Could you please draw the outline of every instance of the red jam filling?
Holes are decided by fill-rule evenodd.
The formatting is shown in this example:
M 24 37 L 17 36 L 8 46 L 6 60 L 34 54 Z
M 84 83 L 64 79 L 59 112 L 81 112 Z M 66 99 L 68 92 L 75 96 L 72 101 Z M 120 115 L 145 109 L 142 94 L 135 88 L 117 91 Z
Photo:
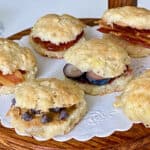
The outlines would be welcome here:
M 36 43 L 42 45 L 40 46 L 48 50 L 49 51 L 62 51 L 67 49 L 74 45 L 74 44 L 80 40 L 84 33 L 83 31 L 78 35 L 77 35 L 76 39 L 68 42 L 66 43 L 61 43 L 58 45 L 55 44 L 50 41 L 42 41 L 39 37 L 35 37 L 33 38 L 32 36 L 33 41 Z
M 112 27 L 106 24 L 107 25 L 103 24 L 102 27 L 101 27 L 97 30 L 104 33 L 110 33 L 114 34 L 114 33 L 118 34 L 119 38 L 120 36 L 121 38 L 126 40 L 133 44 L 141 45 L 145 47 L 149 47 L 148 48 L 150 47 L 150 43 L 148 42 L 150 39 L 148 36 L 149 34 L 150 36 L 150 30 L 142 30 L 129 27 L 123 27 L 115 24 L 114 23 Z

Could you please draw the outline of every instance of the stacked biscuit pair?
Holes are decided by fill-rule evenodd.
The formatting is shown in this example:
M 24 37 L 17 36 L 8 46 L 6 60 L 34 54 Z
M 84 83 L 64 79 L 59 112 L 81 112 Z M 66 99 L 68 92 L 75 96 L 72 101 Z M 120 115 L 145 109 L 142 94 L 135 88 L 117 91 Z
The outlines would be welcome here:
M 104 37 L 103 38 L 109 42 L 110 41 L 118 45 L 119 45 L 126 50 L 131 57 L 139 58 L 142 57 L 150 55 L 150 10 L 128 6 L 124 7 L 123 7 L 112 9 L 111 9 L 105 12 L 102 18 L 99 22 L 100 26 L 98 30 L 103 33 L 105 33 Z M 143 74 L 131 81 L 126 87 L 123 93 L 118 97 L 116 102 L 115 105 L 117 107 L 121 107 L 127 116 L 132 120 L 136 122 L 142 122 L 145 126 L 150 127 L 150 96 L 149 92 L 150 88 L 150 70 L 146 70 Z
M 20 46 L 16 43 L 12 41 L 5 39 L 1 38 L 0 41 L 0 94 L 5 94 L 14 93 L 15 97 L 12 101 L 11 108 L 7 114 L 11 119 L 12 127 L 21 133 L 24 133 L 33 136 L 39 137 L 45 140 L 49 139 L 57 135 L 62 135 L 68 132 L 82 119 L 85 114 L 87 110 L 87 106 L 86 102 L 84 98 L 84 92 L 77 86 L 67 82 L 59 80 L 55 78 L 39 79 L 35 79 L 38 69 L 37 65 L 36 60 L 30 49 Z M 52 15 L 47 15 L 45 21 L 43 18 L 37 22 L 37 26 L 35 25 L 32 32 L 30 41 L 34 46 L 34 42 L 42 43 L 44 46 L 44 48 L 37 46 L 35 49 L 47 56 L 52 57 L 62 58 L 64 53 L 68 48 L 72 46 L 78 42 L 83 40 L 83 30 L 84 24 L 80 21 L 72 16 L 66 15 L 59 16 L 54 14 Z M 44 39 L 50 38 L 54 39 L 43 44 L 41 40 L 38 36 L 42 34 L 42 35 L 46 35 Z M 51 50 L 45 52 L 45 48 L 45 47 Z M 50 26 L 52 29 L 48 30 Z M 53 44 L 54 41 L 57 44 Z M 34 28 L 36 30 L 34 33 Z
M 150 12 L 144 9 L 132 7 L 115 8 L 116 15 L 115 13 L 108 17 L 109 20 L 112 17 L 117 18 L 115 23 L 108 20 L 103 19 L 99 22 L 106 28 L 99 30 L 104 32 L 107 27 L 107 20 L 109 28 L 112 27 L 110 34 L 101 39 L 84 40 L 84 31 L 83 29 L 85 25 L 82 22 L 71 16 L 67 15 L 58 16 L 53 14 L 44 16 L 38 20 L 32 29 L 30 36 L 30 43 L 36 51 L 45 56 L 52 58 L 64 58 L 67 63 L 63 69 L 66 80 L 62 81 L 55 79 L 34 80 L 20 84 L 14 89 L 16 98 L 8 114 L 11 118 L 13 127 L 22 132 L 29 133 L 27 134 L 43 137 L 48 139 L 56 135 L 61 135 L 71 130 L 71 129 L 82 117 L 86 111 L 86 103 L 84 99 L 83 91 L 91 95 L 101 95 L 117 91 L 122 91 L 132 78 L 132 70 L 130 67 L 131 58 L 127 55 L 136 56 L 131 54 L 131 48 L 136 47 L 134 53 L 139 48 L 137 47 L 143 48 L 138 51 L 139 56 L 144 56 L 150 54 L 145 52 L 147 52 L 148 48 L 144 48 L 139 44 L 149 37 L 148 32 L 148 24 L 145 29 L 141 29 L 143 27 L 139 20 L 133 28 L 134 32 L 132 32 L 127 39 L 131 39 L 133 42 L 133 33 L 136 33 L 137 40 L 134 40 L 134 45 L 111 34 L 115 33 L 115 35 L 123 35 L 119 37 L 124 37 L 124 34 L 128 27 L 130 32 L 131 30 L 130 24 L 126 24 L 131 21 L 131 17 L 125 19 L 127 11 L 130 11 L 132 17 L 134 17 L 141 13 L 148 18 Z M 149 100 L 144 97 L 150 96 L 144 94 L 143 98 L 137 101 L 133 100 L 135 95 L 138 95 L 138 90 L 135 90 L 134 96 L 129 99 L 123 95 L 120 101 L 122 104 L 116 106 L 122 106 L 126 112 L 133 106 L 129 113 L 126 113 L 132 120 L 141 121 L 146 125 L 149 125 L 149 116 L 145 118 L 140 117 L 145 110 L 149 114 Z M 143 75 L 143 77 L 138 79 L 142 80 L 139 84 L 137 82 L 135 78 L 127 87 L 132 86 L 131 93 L 134 89 L 132 82 L 142 88 L 140 92 L 146 91 L 149 87 L 149 75 Z M 144 107 L 138 107 L 139 111 L 135 112 L 135 105 L 137 102 Z M 144 88 L 142 83 L 144 77 L 148 85 L 147 88 Z M 122 28 L 116 31 L 116 25 L 118 22 L 120 26 L 125 24 Z M 141 104 L 143 99 L 148 105 Z M 131 94 L 125 90 L 126 95 Z M 109 10 L 104 15 L 110 12 L 114 10 Z M 136 20 L 141 19 L 138 16 Z M 140 29 L 134 29 L 139 26 Z M 149 43 L 143 44 L 147 46 Z M 136 42 L 140 39 L 140 42 Z M 128 45 L 128 48 L 124 47 Z M 19 70 L 23 70 L 20 67 Z M 133 113 L 133 117 L 130 117 Z
M 0 94 L 5 94 L 14 93 L 16 98 L 12 100 L 12 105 L 7 115 L 11 117 L 11 123 L 14 128 L 19 132 L 28 134 L 32 136 L 43 137 L 45 140 L 57 135 L 62 135 L 70 131 L 81 119 L 85 114 L 87 110 L 87 106 L 84 97 L 84 92 L 77 87 L 71 84 L 54 78 L 42 79 L 34 79 L 37 72 L 37 66 L 35 58 L 29 49 L 24 47 L 20 47 L 17 43 L 6 39 L 0 38 L 0 43 Z

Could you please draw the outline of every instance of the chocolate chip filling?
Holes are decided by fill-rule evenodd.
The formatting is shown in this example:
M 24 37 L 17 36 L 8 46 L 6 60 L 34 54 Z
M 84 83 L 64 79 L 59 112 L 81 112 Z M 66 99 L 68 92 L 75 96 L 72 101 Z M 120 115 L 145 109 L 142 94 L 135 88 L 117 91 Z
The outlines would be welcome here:
M 40 114 L 41 112 L 41 110 L 30 109 L 29 112 L 30 110 L 31 114 L 36 115 L 36 114 Z
M 67 108 L 63 108 L 62 106 L 62 108 L 58 107 L 54 108 L 50 108 L 48 112 L 42 112 L 44 111 L 34 109 L 22 110 L 23 111 L 19 113 L 21 113 L 21 119 L 23 119 L 25 121 L 32 121 L 32 119 L 36 118 L 36 119 L 38 118 L 41 123 L 44 124 L 54 121 L 61 121 L 66 120 L 74 109 L 76 109 L 76 105 L 74 105 L 72 106 Z M 21 108 L 20 109 L 21 111 Z
M 60 112 L 62 108 L 57 107 L 55 108 L 50 108 L 49 111 L 52 112 Z
M 60 113 L 59 118 L 60 120 L 64 120 L 68 118 L 69 115 L 66 109 L 62 109 Z
M 21 115 L 21 118 L 26 121 L 31 121 L 33 118 L 33 114 L 32 114 L 28 111 L 24 113 Z
M 45 124 L 46 123 L 50 123 L 48 122 L 52 121 L 52 119 L 49 114 L 43 114 L 41 117 L 40 122 L 41 120 L 41 123 Z

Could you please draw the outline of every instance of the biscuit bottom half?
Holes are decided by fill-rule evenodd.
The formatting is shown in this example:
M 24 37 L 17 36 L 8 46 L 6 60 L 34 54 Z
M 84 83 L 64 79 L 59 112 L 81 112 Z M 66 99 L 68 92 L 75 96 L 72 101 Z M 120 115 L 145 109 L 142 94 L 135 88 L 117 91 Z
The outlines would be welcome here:
M 21 117 L 20 113 L 17 107 L 11 107 L 7 115 L 11 120 L 11 124 L 13 128 L 14 128 L 22 134 L 27 134 L 30 136 L 35 136 L 39 138 L 44 138 L 42 139 L 47 140 L 55 136 L 59 135 L 63 135 L 67 133 L 80 121 L 87 111 L 87 105 L 85 100 L 83 100 L 83 101 L 76 105 L 75 109 L 74 109 L 71 111 L 70 112 L 68 118 L 64 120 L 54 120 L 48 123 L 42 124 L 44 123 L 41 123 L 38 117 L 36 117 L 30 121 L 24 121 Z
M 102 85 L 98 86 L 100 85 L 94 85 L 87 83 L 83 83 L 72 80 L 66 77 L 65 79 L 70 82 L 72 82 L 72 83 L 77 85 L 83 90 L 84 90 L 85 93 L 91 95 L 103 95 L 108 94 L 114 92 L 118 92 L 124 90 L 124 89 L 128 82 L 132 79 L 133 75 L 131 74 L 127 74 L 129 75 L 123 75 L 117 78 L 112 82 L 108 84 Z

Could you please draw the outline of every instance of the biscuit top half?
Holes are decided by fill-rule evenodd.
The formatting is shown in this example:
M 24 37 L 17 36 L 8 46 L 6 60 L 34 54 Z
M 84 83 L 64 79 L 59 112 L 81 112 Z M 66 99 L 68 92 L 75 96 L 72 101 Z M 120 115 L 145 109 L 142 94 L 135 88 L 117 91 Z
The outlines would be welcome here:
M 29 49 L 24 47 L 21 47 L 16 43 L 10 40 L 5 39 L 1 38 L 0 39 L 0 70 L 4 75 L 9 74 L 11 74 L 17 70 L 30 71 L 32 71 L 36 66 L 36 62 L 35 57 L 34 57 Z
M 150 10 L 143 8 L 139 8 L 131 6 L 124 6 L 126 7 L 122 7 L 110 9 L 106 11 L 102 17 L 102 20 L 108 24 L 112 25 L 114 23 L 121 26 L 128 26 L 134 28 L 141 29 L 145 29 L 149 30 L 150 28 Z
M 130 58 L 125 50 L 120 47 L 113 42 L 109 41 L 106 40 L 108 39 L 92 39 L 78 44 L 73 47 L 66 52 L 64 56 L 65 60 L 69 63 L 75 66 L 83 72 L 93 71 L 96 74 L 102 77 L 106 78 L 115 77 L 120 75 L 126 70 L 126 66 L 130 63 Z
M 85 26 L 80 20 L 72 16 L 66 14 L 59 16 L 61 15 L 52 14 L 48 14 L 48 15 L 41 17 L 35 24 L 32 29 L 31 34 L 32 37 L 38 37 L 43 41 L 49 41 L 57 45 L 58 45 L 61 43 L 66 43 L 70 41 L 75 40 L 78 34 L 79 35 L 83 30 L 83 29 Z
M 38 110 L 47 111 L 51 108 L 55 108 L 58 107 L 60 108 L 65 107 L 69 107 L 73 105 L 78 104 L 83 100 L 84 100 L 84 93 L 79 87 L 65 81 L 59 80 L 55 78 L 51 78 L 47 79 L 43 79 L 33 80 L 29 82 L 26 82 L 22 83 L 16 88 L 15 92 L 15 96 L 16 102 L 15 106 L 27 109 L 34 109 Z

